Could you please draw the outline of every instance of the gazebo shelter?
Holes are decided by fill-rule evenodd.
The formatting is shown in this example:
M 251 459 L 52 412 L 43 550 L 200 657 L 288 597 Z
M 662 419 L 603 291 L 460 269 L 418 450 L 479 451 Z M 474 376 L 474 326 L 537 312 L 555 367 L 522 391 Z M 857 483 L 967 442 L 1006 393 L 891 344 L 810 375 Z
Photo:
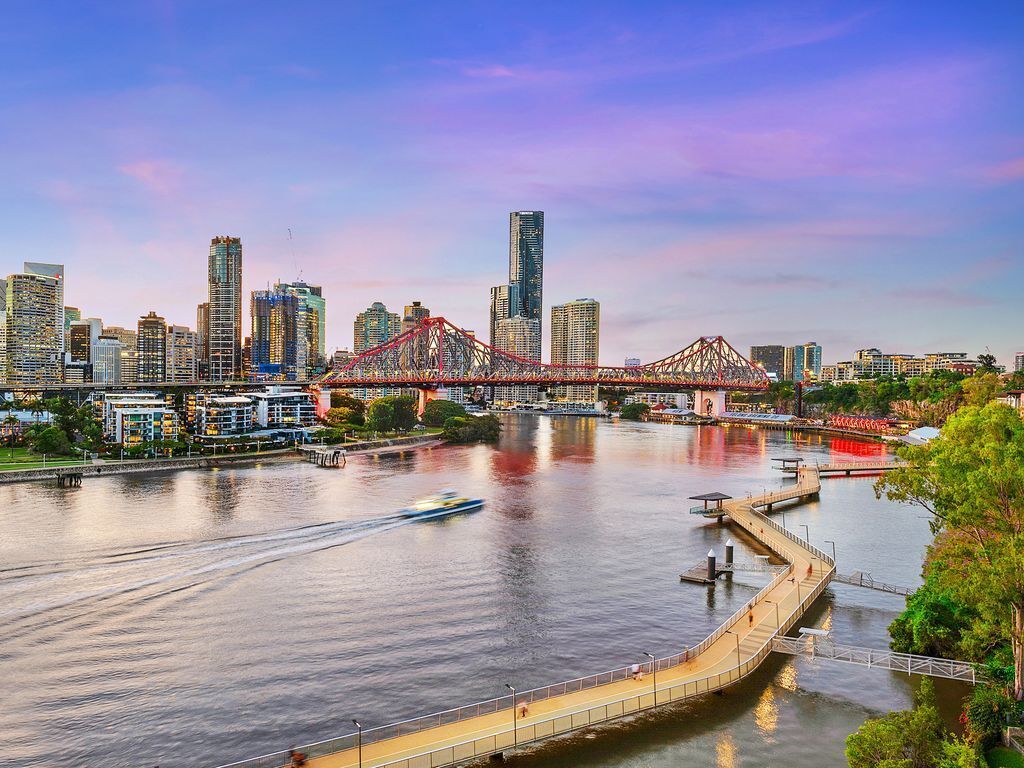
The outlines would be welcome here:
M 772 461 L 780 462 L 780 469 L 783 471 L 796 472 L 805 461 L 803 457 L 779 457 L 777 458 L 772 458 Z
M 694 507 L 689 511 L 693 514 L 699 514 L 712 515 L 718 512 L 719 516 L 723 515 L 722 506 L 723 501 L 734 498 L 728 495 L 718 492 L 711 493 L 688 497 L 692 500 L 703 501 L 703 507 Z M 713 506 L 709 508 L 709 502 L 713 502 Z

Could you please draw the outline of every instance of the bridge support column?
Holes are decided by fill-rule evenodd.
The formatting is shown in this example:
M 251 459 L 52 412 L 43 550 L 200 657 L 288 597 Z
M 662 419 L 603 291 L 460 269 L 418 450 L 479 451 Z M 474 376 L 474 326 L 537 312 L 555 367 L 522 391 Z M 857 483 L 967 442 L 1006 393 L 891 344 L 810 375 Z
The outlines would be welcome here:
M 726 410 L 726 394 L 724 390 L 695 390 L 694 395 L 693 409 L 699 416 L 716 417 Z
M 433 400 L 439 399 L 439 392 L 437 389 L 427 388 L 422 388 L 418 390 L 418 399 L 417 414 L 422 417 L 427 403 Z

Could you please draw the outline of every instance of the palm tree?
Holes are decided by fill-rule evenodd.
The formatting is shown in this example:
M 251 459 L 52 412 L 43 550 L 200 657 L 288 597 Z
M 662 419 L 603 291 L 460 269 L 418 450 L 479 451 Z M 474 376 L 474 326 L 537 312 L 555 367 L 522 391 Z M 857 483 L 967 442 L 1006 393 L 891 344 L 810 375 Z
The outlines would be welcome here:
M 8 415 L 3 422 L 9 430 L 10 436 L 10 457 L 13 462 L 14 456 L 14 452 L 16 429 L 20 422 L 19 422 L 18 418 L 11 413 L 8 413 Z

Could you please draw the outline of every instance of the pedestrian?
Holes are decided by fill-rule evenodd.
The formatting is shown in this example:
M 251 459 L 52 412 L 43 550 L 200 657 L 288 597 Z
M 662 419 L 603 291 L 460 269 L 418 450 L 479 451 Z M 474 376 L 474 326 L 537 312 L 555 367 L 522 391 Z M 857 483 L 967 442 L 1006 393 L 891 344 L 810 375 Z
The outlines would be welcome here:
M 640 665 L 635 663 L 631 667 L 631 674 L 633 679 L 638 681 L 640 672 Z
M 748 614 L 748 627 L 752 627 L 754 621 L 754 617 L 753 612 L 751 609 Z
M 525 719 L 528 714 L 528 705 L 526 702 L 522 702 L 520 706 L 520 715 L 521 719 Z

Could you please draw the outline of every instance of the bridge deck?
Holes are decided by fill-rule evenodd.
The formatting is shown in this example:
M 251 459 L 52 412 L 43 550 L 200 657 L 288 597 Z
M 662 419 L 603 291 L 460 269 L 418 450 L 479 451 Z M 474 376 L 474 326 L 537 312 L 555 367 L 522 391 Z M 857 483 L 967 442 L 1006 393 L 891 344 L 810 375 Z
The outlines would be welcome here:
M 626 669 L 517 694 L 515 704 L 529 703 L 528 714 L 513 721 L 511 696 L 363 733 L 362 765 L 368 768 L 436 768 L 491 754 L 643 710 L 655 705 L 654 679 L 649 668 L 642 680 L 633 680 Z M 657 705 L 694 697 L 729 685 L 753 671 L 772 650 L 771 639 L 778 633 L 777 616 L 783 632 L 791 627 L 821 593 L 834 573 L 832 559 L 752 508 L 776 501 L 805 497 L 820 489 L 818 472 L 812 467 L 799 472 L 796 483 L 780 492 L 726 503 L 725 514 L 790 564 L 753 598 L 752 621 L 745 606 L 700 644 L 680 655 L 659 660 L 657 672 Z M 347 768 L 359 765 L 355 733 L 306 748 L 313 768 Z M 277 754 L 233 764 L 237 768 L 266 768 L 286 762 Z
M 849 474 L 856 472 L 877 472 L 886 471 L 894 468 L 899 464 L 891 459 L 880 459 L 851 462 L 844 462 L 821 464 L 815 467 L 820 474 L 844 473 Z M 780 469 L 783 473 L 794 474 L 797 470 L 793 467 L 783 465 Z

